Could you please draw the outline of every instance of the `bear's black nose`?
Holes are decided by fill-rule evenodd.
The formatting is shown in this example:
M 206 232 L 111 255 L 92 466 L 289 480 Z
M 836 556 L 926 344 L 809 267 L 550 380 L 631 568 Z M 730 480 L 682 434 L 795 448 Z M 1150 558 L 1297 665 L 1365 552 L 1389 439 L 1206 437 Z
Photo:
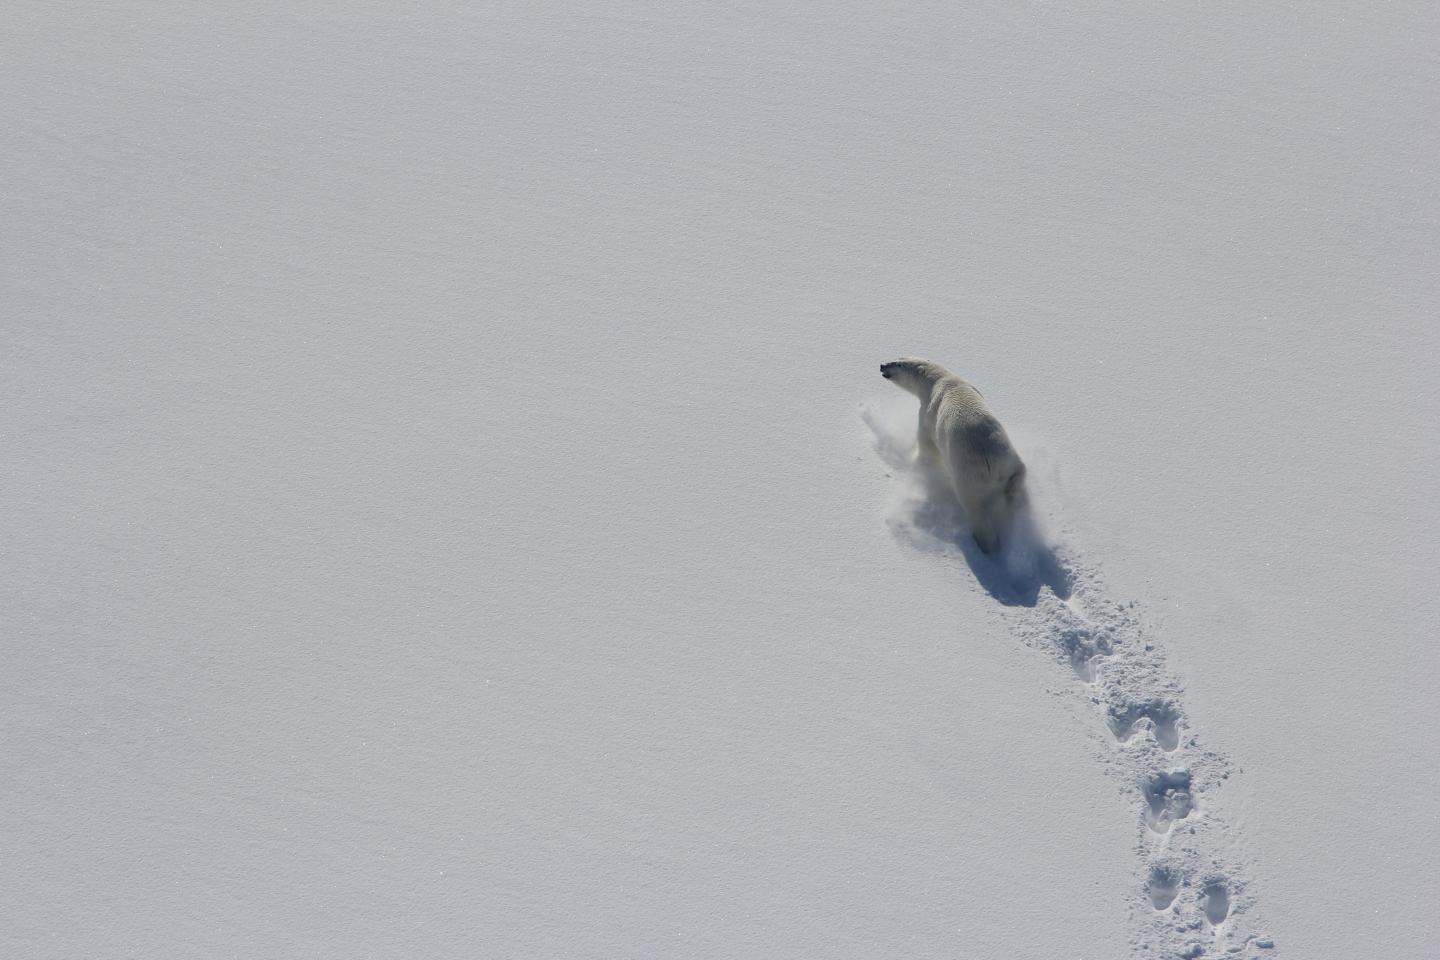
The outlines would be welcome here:
M 891 375 L 889 371 L 884 367 L 882 365 L 881 370 L 882 376 L 887 379 L 889 379 Z

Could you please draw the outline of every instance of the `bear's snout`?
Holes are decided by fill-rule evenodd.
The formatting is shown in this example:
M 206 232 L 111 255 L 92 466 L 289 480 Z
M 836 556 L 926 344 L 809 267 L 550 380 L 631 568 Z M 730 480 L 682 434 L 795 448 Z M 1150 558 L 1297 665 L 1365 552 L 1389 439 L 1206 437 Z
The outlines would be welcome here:
M 891 371 L 889 370 L 887 365 L 881 365 L 880 370 L 883 377 L 887 379 L 891 379 Z

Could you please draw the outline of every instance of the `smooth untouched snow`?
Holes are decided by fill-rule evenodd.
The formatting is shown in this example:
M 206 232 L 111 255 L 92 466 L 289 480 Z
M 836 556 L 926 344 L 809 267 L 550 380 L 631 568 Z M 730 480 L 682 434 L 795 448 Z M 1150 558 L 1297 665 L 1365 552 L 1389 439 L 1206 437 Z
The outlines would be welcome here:
M 23 957 L 508 957 L 1423 958 L 1440 955 L 1440 721 L 1440 605 L 1427 580 L 1440 563 L 1437 251 L 1440 247 L 1440 16 L 1432 5 L 852 4 L 263 3 L 203 6 L 131 1 L 63 7 L 21 0 L 0 37 L 3 508 L 0 955 Z M 902 354 L 934 357 L 981 388 L 1031 469 L 1038 529 L 1030 554 L 990 567 L 908 459 L 913 404 L 878 377 L 878 363 Z

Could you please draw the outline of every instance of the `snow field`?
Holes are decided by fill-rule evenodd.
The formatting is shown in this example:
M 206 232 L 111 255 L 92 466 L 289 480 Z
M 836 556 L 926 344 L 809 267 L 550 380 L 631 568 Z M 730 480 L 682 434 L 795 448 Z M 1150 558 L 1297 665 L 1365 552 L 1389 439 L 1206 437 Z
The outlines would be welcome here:
M 1012 960 L 1273 952 L 1315 960 L 1440 956 L 1440 795 L 1436 570 L 1440 541 L 1435 249 L 1440 249 L 1440 24 L 1434 4 L 878 4 L 302 3 L 65 5 L 17 0 L 0 35 L 0 239 L 0 490 L 4 855 L 0 860 L 0 954 L 23 957 L 967 957 Z M 873 364 L 905 352 L 933 356 L 983 387 L 1029 465 L 1051 534 L 1006 567 L 981 564 L 954 540 L 954 512 L 899 474 L 854 405 L 886 390 Z

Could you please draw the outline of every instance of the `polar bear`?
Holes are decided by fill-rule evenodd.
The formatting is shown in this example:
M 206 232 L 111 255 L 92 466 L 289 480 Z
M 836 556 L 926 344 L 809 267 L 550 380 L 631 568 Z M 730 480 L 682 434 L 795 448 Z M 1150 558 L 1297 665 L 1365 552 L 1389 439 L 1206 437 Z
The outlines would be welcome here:
M 1025 468 L 1001 424 L 992 414 L 978 390 L 938 364 L 917 358 L 903 358 L 881 365 L 882 376 L 919 397 L 920 403 L 918 437 L 920 458 L 940 462 L 964 510 L 976 542 L 985 553 L 994 555 L 1011 528 L 1014 515 L 1025 504 Z

